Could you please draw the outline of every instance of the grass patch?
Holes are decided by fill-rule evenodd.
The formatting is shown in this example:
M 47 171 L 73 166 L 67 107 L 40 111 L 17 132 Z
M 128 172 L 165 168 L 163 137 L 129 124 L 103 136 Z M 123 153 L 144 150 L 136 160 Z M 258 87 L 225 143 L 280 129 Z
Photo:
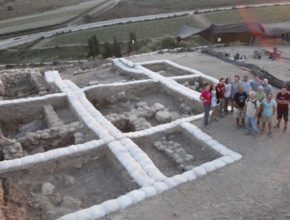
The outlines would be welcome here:
M 73 18 L 78 16 L 90 9 L 94 7 L 99 3 L 104 0 L 100 0 L 98 1 L 85 3 L 74 6 L 63 8 L 61 8 L 39 14 L 36 14 L 28 16 L 14 18 L 0 21 L 0 30 L 1 34 L 33 29 L 48 26 L 50 26 L 63 23 L 72 19 Z
M 281 22 L 285 21 L 290 20 L 290 6 L 274 6 L 276 7 L 255 8 L 244 9 L 245 13 L 251 17 L 249 18 L 252 18 L 263 23 L 270 23 Z M 243 19 L 241 15 L 239 10 L 233 10 L 231 11 L 216 12 L 205 14 L 204 14 L 212 23 L 219 24 L 238 23 L 243 21 Z
M 87 50 L 88 50 L 86 46 L 76 46 L 74 47 L 58 47 L 46 49 L 40 49 L 32 50 L 29 48 L 25 47 L 19 48 L 20 47 L 4 50 L 0 50 L 0 54 L 2 54 L 2 56 L 0 56 L 0 64 L 16 64 L 31 63 L 35 63 L 50 62 L 59 61 L 78 60 L 86 58 L 87 54 Z
M 29 15 L 37 14 L 56 9 L 63 7 L 66 7 L 75 5 L 86 2 L 93 1 L 91 0 L 48 0 L 16 0 L 10 1 L 4 0 L 0 0 L 0 20 L 17 17 Z M 12 6 L 12 10 L 8 10 L 8 8 L 11 8 Z
M 99 28 L 76 32 L 65 34 L 58 36 L 54 37 L 51 41 L 48 42 L 47 47 L 52 46 L 61 45 L 82 44 L 86 44 L 89 37 L 95 34 L 100 42 L 112 41 L 114 34 L 119 40 L 124 42 L 129 40 L 129 32 L 135 32 L 138 40 L 160 38 L 167 34 L 176 35 L 181 25 L 186 24 L 192 26 L 199 26 L 192 17 L 187 16 L 185 17 L 177 17 L 173 18 L 156 20 L 152 21 L 137 22 L 117 25 Z
M 241 0 L 239 1 L 233 0 L 181 0 L 183 1 L 177 0 L 143 0 L 145 1 L 139 0 L 122 0 L 116 7 L 110 10 L 105 13 L 100 15 L 95 18 L 96 22 L 98 20 L 119 18 L 152 14 L 165 13 L 179 11 L 199 9 L 208 8 L 222 7 L 227 6 L 234 6 L 239 2 L 244 5 L 251 4 L 271 3 L 284 2 L 288 0 Z

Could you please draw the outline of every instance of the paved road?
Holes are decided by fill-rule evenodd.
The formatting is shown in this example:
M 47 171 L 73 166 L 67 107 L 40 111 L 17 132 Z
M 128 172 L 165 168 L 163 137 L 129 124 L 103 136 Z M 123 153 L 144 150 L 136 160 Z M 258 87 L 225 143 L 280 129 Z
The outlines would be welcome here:
M 177 16 L 181 16 L 190 15 L 194 14 L 197 11 L 182 11 L 180 12 L 167 13 L 161 14 L 149 15 L 134 17 L 125 18 L 103 21 L 80 25 L 61 28 L 45 32 L 41 32 L 36 34 L 26 35 L 5 40 L 0 41 L 0 49 L 4 49 L 33 41 L 43 37 L 45 38 L 50 37 L 58 33 L 63 33 L 72 32 L 89 29 L 94 28 L 119 24 L 124 23 L 141 21 L 148 20 L 152 20 L 171 17 Z M 245 5 L 239 6 L 240 8 L 255 7 L 266 7 L 275 6 L 282 5 L 280 6 L 286 5 L 290 6 L 290 1 L 285 3 L 273 3 L 265 4 Z M 233 6 L 217 8 L 197 10 L 198 14 L 203 13 L 215 11 L 221 11 L 232 10 Z
M 88 16 L 95 16 L 97 15 L 105 12 L 116 6 L 120 1 L 121 0 L 108 0 L 104 2 L 103 2 L 96 7 L 91 10 L 85 14 Z M 82 15 L 78 17 L 69 22 L 67 26 L 74 26 L 85 23 L 83 17 L 85 16 L 83 15 Z

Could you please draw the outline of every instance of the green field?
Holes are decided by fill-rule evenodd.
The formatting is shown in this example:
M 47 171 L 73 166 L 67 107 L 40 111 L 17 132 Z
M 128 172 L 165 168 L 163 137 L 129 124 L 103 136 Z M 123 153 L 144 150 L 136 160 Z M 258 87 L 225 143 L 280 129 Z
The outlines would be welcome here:
M 96 1 L 92 1 L 73 6 L 61 8 L 45 12 L 39 14 L 35 14 L 27 16 L 12 18 L 10 19 L 0 20 L 0 33 L 3 34 L 10 33 L 39 28 L 60 24 L 80 15 L 90 9 L 94 7 L 105 0 L 98 0 Z
M 249 17 L 250 18 L 254 19 L 262 23 L 270 23 L 281 22 L 285 21 L 290 20 L 290 6 L 276 6 L 276 7 L 254 8 L 250 9 L 246 9 L 244 10 Z M 243 21 L 243 18 L 239 10 L 231 10 L 233 11 L 216 12 L 205 14 L 203 15 L 207 18 L 213 23 L 218 24 L 238 23 Z
M 190 10 L 208 8 L 212 8 L 228 6 L 235 6 L 238 2 L 243 5 L 269 3 L 285 2 L 288 0 L 238 0 L 240 1 L 234 0 L 142 0 L 122 0 L 118 5 L 105 13 L 97 16 L 94 21 L 99 21 L 105 19 L 107 20 L 110 19 L 128 17 L 144 15 L 153 14 L 172 12 Z
M 177 17 L 152 21 L 148 21 L 124 24 L 117 25 L 70 33 L 54 37 L 44 47 L 58 46 L 63 45 L 85 44 L 90 36 L 96 35 L 100 42 L 108 41 L 112 41 L 114 34 L 118 39 L 120 41 L 128 41 L 129 33 L 132 31 L 136 33 L 138 39 L 154 39 L 163 37 L 166 34 L 176 35 L 180 27 L 184 24 L 195 27 L 200 27 L 198 21 L 192 16 L 184 16 L 182 17 Z M 254 15 L 255 18 L 262 22 L 268 23 L 277 22 L 282 22 L 286 20 L 290 20 L 290 6 L 286 6 L 282 7 L 277 7 L 258 8 L 250 9 L 245 9 L 245 12 L 250 15 Z M 218 24 L 237 23 L 243 21 L 239 10 L 231 10 L 233 11 L 218 12 L 202 14 L 213 23 Z
M 147 39 L 159 38 L 167 34 L 176 35 L 179 29 L 182 24 L 186 24 L 192 26 L 198 26 L 197 22 L 191 17 L 188 16 L 184 17 L 180 17 L 150 21 L 131 23 L 111 26 L 82 31 L 66 34 L 54 37 L 49 43 L 44 46 L 49 47 L 59 45 L 85 44 L 86 44 L 89 37 L 95 34 L 100 42 L 108 41 L 112 41 L 115 34 L 119 41 L 128 41 L 129 35 L 131 31 L 135 32 L 138 40 Z

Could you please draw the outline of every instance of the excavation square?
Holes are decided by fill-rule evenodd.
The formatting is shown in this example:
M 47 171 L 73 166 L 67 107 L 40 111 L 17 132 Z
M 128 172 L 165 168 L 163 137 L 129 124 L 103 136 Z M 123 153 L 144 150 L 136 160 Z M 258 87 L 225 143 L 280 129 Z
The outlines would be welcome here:
M 165 63 L 158 63 L 156 64 L 148 64 L 142 65 L 146 68 L 154 72 L 156 72 L 163 76 L 168 77 L 184 75 L 189 75 L 193 74 L 192 72 L 180 69 L 169 64 Z
M 14 219 L 54 220 L 66 214 L 98 204 L 107 200 L 116 198 L 128 192 L 137 188 L 137 186 L 133 181 L 127 172 L 108 149 L 106 145 L 95 150 L 76 156 L 65 159 L 47 162 L 42 164 L 38 164 L 31 168 L 25 170 L 12 172 L 1 175 L 0 182 L 3 186 L 2 190 L 5 195 L 5 202 L 3 210 L 5 210 L 6 214 Z
M 104 115 L 117 127 L 124 132 L 137 131 L 161 124 L 167 123 L 172 121 L 178 119 L 201 113 L 201 105 L 193 101 L 186 97 L 166 88 L 161 83 L 147 82 L 135 82 L 137 83 L 118 86 L 107 86 L 90 89 L 85 92 L 88 98 L 96 108 Z
M 123 72 L 113 67 L 112 62 L 104 62 L 90 63 L 88 62 L 76 67 L 69 68 L 65 69 L 61 69 L 60 72 L 64 79 L 70 80 L 80 87 L 84 87 L 89 86 L 100 84 L 108 84 L 116 82 L 125 82 L 142 79 L 146 79 L 149 78 L 145 75 Z
M 31 97 L 40 95 L 44 95 L 50 93 L 48 86 L 42 74 L 38 71 L 32 69 L 28 71 L 29 70 L 20 70 L 22 69 L 15 71 L 10 70 L 0 72 L 0 98 L 3 99 L 14 99 L 18 98 Z
M 61 97 L 53 98 L 43 101 L 34 101 L 8 105 L 2 105 L 0 109 L 0 131 L 1 135 L 0 142 L 0 160 L 7 160 L 14 159 L 58 148 L 86 142 L 90 140 L 97 139 L 97 136 L 75 117 L 74 113 L 70 110 L 68 102 L 65 96 Z
M 171 130 L 165 132 L 159 133 L 149 136 L 134 139 L 134 141 L 151 159 L 154 163 L 165 175 L 169 177 L 182 173 L 187 170 L 193 169 L 193 168 L 203 164 L 203 163 L 208 162 L 221 157 L 221 155 L 202 142 L 201 142 L 182 129 L 179 128 Z
M 208 83 L 212 84 L 212 81 L 209 80 L 202 77 L 190 77 L 192 78 L 176 79 L 175 80 L 175 81 L 190 89 L 200 92 L 204 89 L 205 84 Z

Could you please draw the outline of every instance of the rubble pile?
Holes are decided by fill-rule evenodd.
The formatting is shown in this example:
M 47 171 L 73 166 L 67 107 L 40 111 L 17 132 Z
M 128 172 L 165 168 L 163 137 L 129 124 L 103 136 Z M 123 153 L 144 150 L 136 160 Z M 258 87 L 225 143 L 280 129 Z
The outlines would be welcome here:
M 187 153 L 182 146 L 182 145 L 174 141 L 170 140 L 168 140 L 165 136 L 163 137 L 162 137 L 160 141 L 155 141 L 153 145 L 156 149 L 165 153 L 167 157 L 168 157 L 174 161 L 178 166 L 179 169 L 182 170 L 190 170 L 194 167 L 188 164 L 193 161 L 194 157 L 192 155 Z

